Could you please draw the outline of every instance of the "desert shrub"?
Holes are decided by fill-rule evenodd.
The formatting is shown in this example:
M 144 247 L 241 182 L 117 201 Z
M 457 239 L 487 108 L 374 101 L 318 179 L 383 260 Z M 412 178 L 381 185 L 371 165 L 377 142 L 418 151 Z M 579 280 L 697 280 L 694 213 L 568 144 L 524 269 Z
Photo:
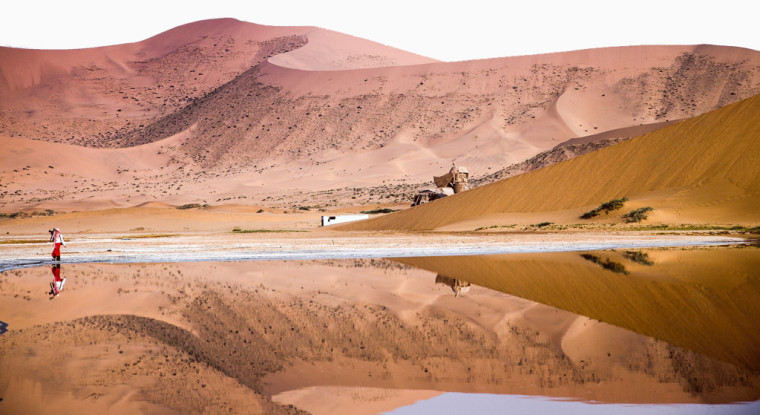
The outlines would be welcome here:
M 380 214 L 396 212 L 397 210 L 392 209 L 388 208 L 380 208 L 378 209 L 365 211 L 361 211 L 362 214 Z
M 552 225 L 554 223 L 552 222 L 543 222 L 536 225 L 535 226 L 539 228 L 540 228 Z
M 185 210 L 188 209 L 199 208 L 203 207 L 199 204 L 197 203 L 194 203 L 190 204 L 185 204 L 177 207 L 177 209 Z
M 612 211 L 622 208 L 625 202 L 628 201 L 627 197 L 622 197 L 624 198 L 610 200 L 610 201 L 603 203 L 598 207 L 588 212 L 584 213 L 581 217 L 581 219 L 590 219 L 597 216 L 603 212 L 607 214 Z
M 648 217 L 647 213 L 654 209 L 650 207 L 644 207 L 632 211 L 628 213 L 623 216 L 626 220 L 627 223 L 640 222 Z
M 600 209 L 593 209 L 593 210 L 586 212 L 579 218 L 583 219 L 590 219 L 599 215 L 600 211 Z
M 617 210 L 623 207 L 624 203 L 628 200 L 627 197 L 624 197 L 620 199 L 614 199 L 609 201 L 602 204 L 599 208 L 607 213 L 614 210 Z
M 238 227 L 234 227 L 232 232 L 241 234 L 254 233 L 293 233 L 308 232 L 305 230 L 299 230 L 277 229 L 242 229 Z
M 51 209 L 47 209 L 43 211 L 22 212 L 6 213 L 0 213 L 0 219 L 9 219 L 26 218 L 40 216 L 53 216 L 56 212 Z

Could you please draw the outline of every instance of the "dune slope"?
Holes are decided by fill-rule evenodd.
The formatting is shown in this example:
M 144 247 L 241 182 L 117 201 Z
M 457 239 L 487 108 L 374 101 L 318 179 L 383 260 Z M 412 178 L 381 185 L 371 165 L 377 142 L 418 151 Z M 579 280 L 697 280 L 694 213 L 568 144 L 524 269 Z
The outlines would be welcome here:
M 662 209 L 674 215 L 674 220 L 757 222 L 760 218 L 760 211 L 756 207 L 760 199 L 760 95 L 735 104 L 572 160 L 485 186 L 412 209 L 372 220 L 344 225 L 340 229 L 369 229 L 423 230 L 438 229 L 457 223 L 500 214 L 548 212 L 589 208 L 614 198 L 628 196 L 637 205 L 650 204 L 656 209 Z
M 129 148 L 164 142 L 154 148 L 164 163 L 149 171 L 145 169 L 129 191 L 102 191 L 115 187 L 110 179 L 93 175 L 60 182 L 52 195 L 45 186 L 31 186 L 48 178 L 33 171 L 0 166 L 0 179 L 7 187 L 0 192 L 0 209 L 10 211 L 36 209 L 58 200 L 95 202 L 90 206 L 132 206 L 151 201 L 176 204 L 246 199 L 281 207 L 309 203 L 323 209 L 347 204 L 406 203 L 405 187 L 416 189 L 456 162 L 478 179 L 528 159 L 571 139 L 619 138 L 676 120 L 692 117 L 760 93 L 760 52 L 747 49 L 705 45 L 633 46 L 459 62 L 440 62 L 365 40 L 315 27 L 270 27 L 223 18 L 188 24 L 136 43 L 89 49 L 54 51 L 0 48 L 0 141 L 12 146 L 29 140 L 69 144 L 71 152 L 81 148 Z M 125 166 L 113 166 L 106 176 L 123 173 Z M 321 196 L 315 192 L 342 192 L 340 196 Z M 87 192 L 74 180 L 88 180 Z M 165 140 L 182 136 L 169 146 Z

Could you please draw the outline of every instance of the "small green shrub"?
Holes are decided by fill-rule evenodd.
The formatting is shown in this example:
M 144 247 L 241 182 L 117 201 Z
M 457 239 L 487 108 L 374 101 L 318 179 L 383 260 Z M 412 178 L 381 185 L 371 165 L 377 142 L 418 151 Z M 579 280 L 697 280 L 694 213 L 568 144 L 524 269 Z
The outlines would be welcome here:
M 628 213 L 623 216 L 626 220 L 627 223 L 640 222 L 648 218 L 647 213 L 654 209 L 650 207 L 644 207 L 632 211 Z
M 622 208 L 625 202 L 628 201 L 627 197 L 624 197 L 620 199 L 614 199 L 607 202 L 603 203 L 598 207 L 588 212 L 584 213 L 581 217 L 581 219 L 590 219 L 597 216 L 603 212 L 607 214 L 612 211 Z
M 305 230 L 293 230 L 271 229 L 242 229 L 238 227 L 234 227 L 232 231 L 234 233 L 239 233 L 243 234 L 252 233 L 289 233 L 308 232 Z
M 579 218 L 583 219 L 590 219 L 599 215 L 600 209 L 593 209 L 593 210 L 586 212 Z
M 361 211 L 362 214 L 382 214 L 395 212 L 398 211 L 393 209 L 387 208 L 380 208 L 378 209 L 365 211 Z
M 626 196 L 620 199 L 614 199 L 610 201 L 604 203 L 598 208 L 605 211 L 605 213 L 609 213 L 610 211 L 617 210 L 623 207 L 624 203 L 628 200 Z

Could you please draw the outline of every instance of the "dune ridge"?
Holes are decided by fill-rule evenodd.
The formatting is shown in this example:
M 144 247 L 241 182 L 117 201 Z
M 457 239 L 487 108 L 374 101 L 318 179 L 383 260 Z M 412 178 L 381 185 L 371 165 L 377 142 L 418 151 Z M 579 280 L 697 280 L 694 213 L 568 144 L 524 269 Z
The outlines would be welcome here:
M 760 212 L 755 208 L 760 198 L 760 95 L 735 104 L 571 160 L 485 186 L 412 209 L 372 220 L 343 225 L 335 229 L 366 230 L 423 230 L 440 229 L 460 222 L 473 221 L 500 214 L 504 220 L 512 213 L 546 213 L 567 210 L 579 211 L 612 199 L 626 196 L 634 201 L 636 206 L 649 205 L 675 215 L 675 219 L 702 222 L 757 223 L 760 219 Z M 692 211 L 699 211 L 700 215 L 691 215 Z

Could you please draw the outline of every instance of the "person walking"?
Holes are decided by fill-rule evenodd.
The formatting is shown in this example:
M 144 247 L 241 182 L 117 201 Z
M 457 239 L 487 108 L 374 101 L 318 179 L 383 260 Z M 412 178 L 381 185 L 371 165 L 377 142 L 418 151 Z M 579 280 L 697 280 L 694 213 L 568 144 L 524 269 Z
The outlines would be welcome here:
M 53 230 L 49 231 L 51 235 L 50 241 L 54 243 L 54 248 L 52 254 L 53 260 L 57 261 L 61 261 L 60 253 L 60 249 L 61 245 L 66 246 L 66 244 L 62 235 L 62 234 L 58 228 L 54 228 Z

